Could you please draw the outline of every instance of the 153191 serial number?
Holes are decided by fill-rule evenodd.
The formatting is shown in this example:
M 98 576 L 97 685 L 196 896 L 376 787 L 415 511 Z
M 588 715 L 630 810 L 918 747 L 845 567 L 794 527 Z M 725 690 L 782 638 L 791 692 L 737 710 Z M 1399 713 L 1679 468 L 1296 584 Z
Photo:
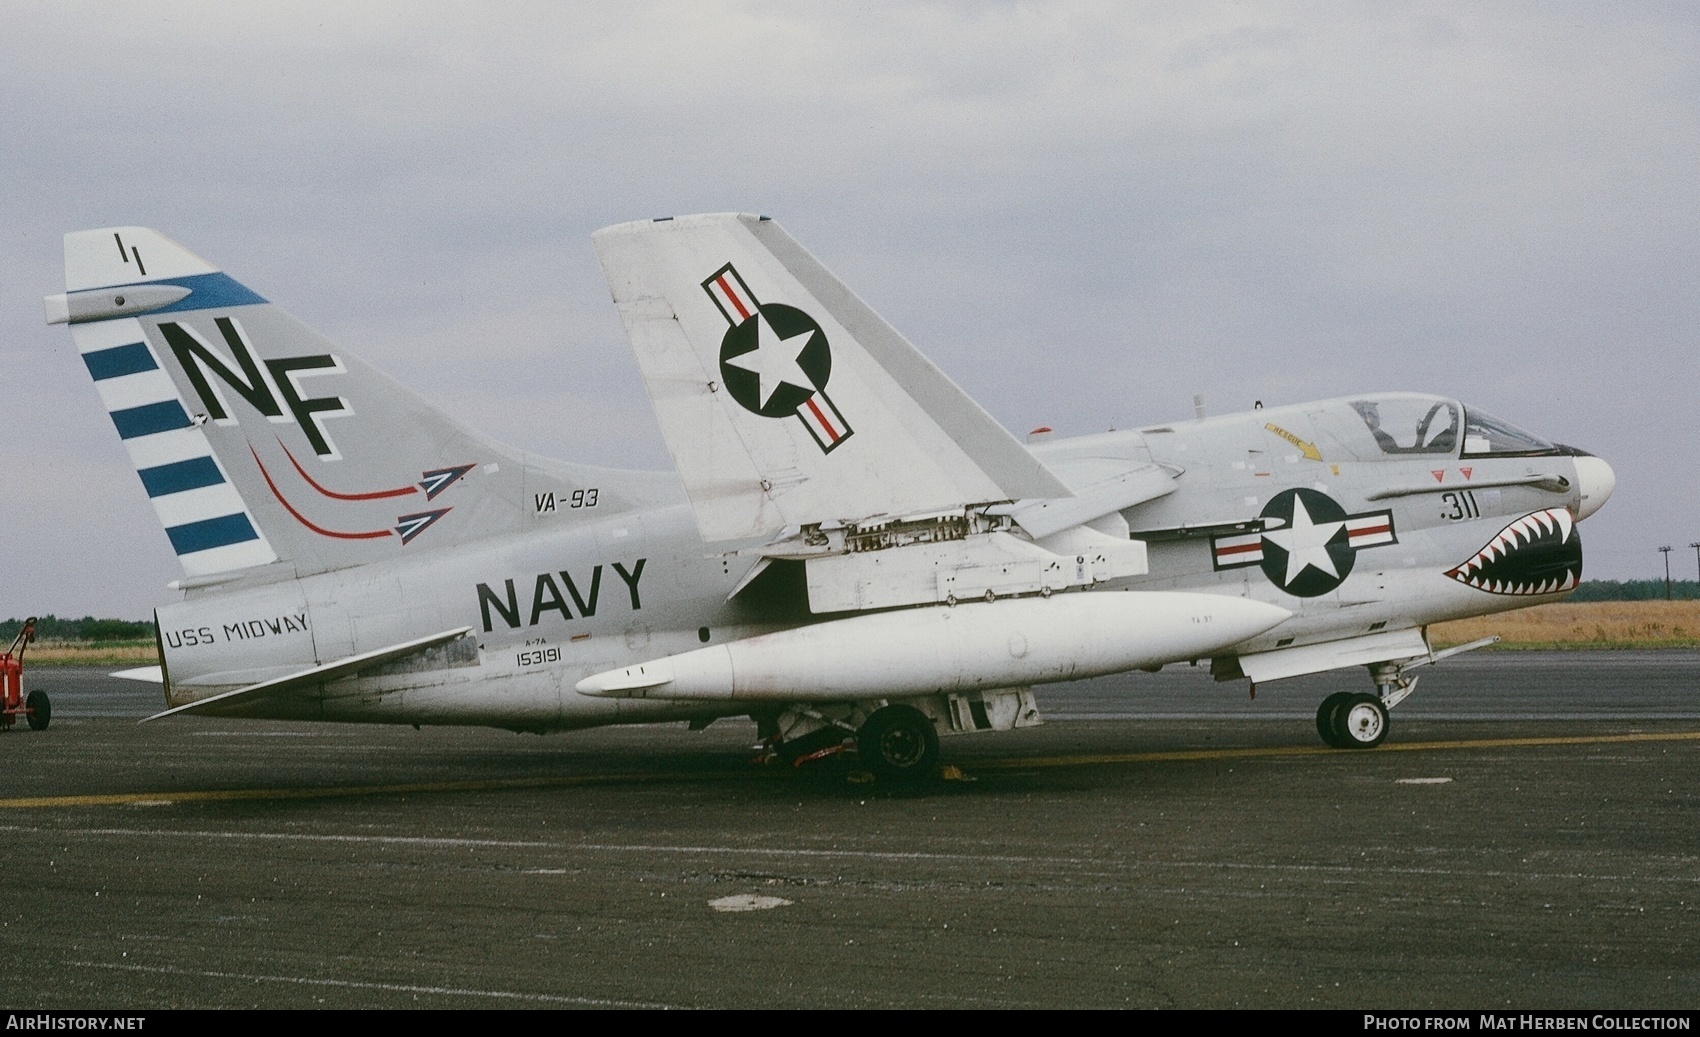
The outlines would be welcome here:
M 559 647 L 546 647 L 522 651 L 517 654 L 516 661 L 518 666 L 524 667 L 559 662 L 561 658 L 561 651 Z

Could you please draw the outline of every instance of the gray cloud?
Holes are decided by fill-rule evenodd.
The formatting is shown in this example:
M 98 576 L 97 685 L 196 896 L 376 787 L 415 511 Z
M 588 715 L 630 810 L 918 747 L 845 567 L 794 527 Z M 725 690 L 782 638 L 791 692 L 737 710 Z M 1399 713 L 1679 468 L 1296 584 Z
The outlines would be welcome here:
M 0 358 L 5 362 L 1 615 L 39 611 L 145 614 L 177 567 L 62 330 L 40 325 L 39 296 L 57 289 L 60 233 L 115 222 L 156 225 L 478 427 L 529 449 L 601 463 L 664 467 L 666 458 L 585 235 L 608 222 L 675 212 L 752 208 L 775 216 L 1018 433 L 1043 422 L 1069 434 L 1185 416 L 1197 391 L 1218 411 L 1388 387 L 1449 393 L 1609 458 L 1621 474 L 1618 498 L 1587 526 L 1590 576 L 1626 577 L 1655 571 L 1657 544 L 1700 539 L 1683 458 L 1693 445 L 1700 127 L 1700 16 L 1679 4 L 1409 5 L 651 4 L 593 5 L 13 4 L 0 51 L 9 75 L 1 104 Z

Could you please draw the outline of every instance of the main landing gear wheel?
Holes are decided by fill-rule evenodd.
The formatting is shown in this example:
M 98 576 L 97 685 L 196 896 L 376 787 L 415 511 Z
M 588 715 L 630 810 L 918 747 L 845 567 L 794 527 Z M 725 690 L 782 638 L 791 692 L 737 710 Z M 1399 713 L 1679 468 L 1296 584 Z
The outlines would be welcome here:
M 931 720 L 915 708 L 905 705 L 889 705 L 876 711 L 864 722 L 857 735 L 858 750 L 862 763 L 879 778 L 897 781 L 913 781 L 933 773 L 939 756 L 938 735 Z
M 28 712 L 28 725 L 30 729 L 40 731 L 48 728 L 51 717 L 51 706 L 47 694 L 39 690 L 29 692 L 25 700 L 25 705 Z

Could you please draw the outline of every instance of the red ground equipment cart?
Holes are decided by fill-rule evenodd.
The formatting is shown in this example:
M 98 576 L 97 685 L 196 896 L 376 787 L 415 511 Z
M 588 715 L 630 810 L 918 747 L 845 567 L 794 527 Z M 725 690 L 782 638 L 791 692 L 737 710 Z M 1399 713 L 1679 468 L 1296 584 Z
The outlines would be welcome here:
M 7 730 L 13 727 L 19 717 L 25 717 L 31 730 L 44 730 L 49 726 L 51 711 L 48 695 L 39 690 L 29 692 L 26 698 L 22 690 L 22 662 L 25 649 L 35 638 L 36 617 L 31 617 L 25 622 L 9 648 L 0 658 L 0 730 Z

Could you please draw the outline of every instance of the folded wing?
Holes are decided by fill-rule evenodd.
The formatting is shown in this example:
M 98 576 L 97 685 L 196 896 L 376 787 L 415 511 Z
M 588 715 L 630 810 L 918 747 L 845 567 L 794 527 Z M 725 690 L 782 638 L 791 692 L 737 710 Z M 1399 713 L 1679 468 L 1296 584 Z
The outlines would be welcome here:
M 601 230 L 593 239 L 661 425 L 705 539 L 716 541 L 771 535 L 784 527 L 907 515 L 984 503 L 1069 497 L 1070 490 L 997 422 L 770 219 L 744 214 L 714 214 L 624 224 Z

